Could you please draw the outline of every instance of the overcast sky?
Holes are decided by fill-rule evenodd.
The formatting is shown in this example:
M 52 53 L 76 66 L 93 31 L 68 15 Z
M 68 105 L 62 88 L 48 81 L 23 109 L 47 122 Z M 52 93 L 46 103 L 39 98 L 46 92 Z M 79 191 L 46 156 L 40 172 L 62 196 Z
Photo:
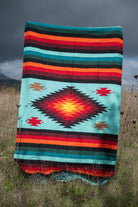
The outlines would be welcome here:
M 124 50 L 123 73 L 123 79 L 124 83 L 133 79 L 133 75 L 138 73 L 138 40 L 137 42 L 138 34 L 138 0 L 0 0 L 0 18 L 1 22 L 0 27 L 0 70 L 6 75 L 12 78 L 20 79 L 21 77 L 23 55 L 24 35 L 24 26 L 26 21 L 32 21 L 50 24 L 73 26 L 102 27 L 111 26 L 121 26 L 123 30 L 124 36 Z

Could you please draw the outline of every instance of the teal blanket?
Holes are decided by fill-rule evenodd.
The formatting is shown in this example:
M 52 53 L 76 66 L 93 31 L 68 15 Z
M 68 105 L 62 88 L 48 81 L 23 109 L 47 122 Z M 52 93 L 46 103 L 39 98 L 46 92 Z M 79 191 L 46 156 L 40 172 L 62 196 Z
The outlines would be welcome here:
M 75 27 L 51 25 L 32 22 L 27 22 L 25 26 L 24 45 L 24 53 L 23 72 L 20 101 L 19 115 L 15 150 L 14 157 L 23 171 L 30 174 L 40 173 L 46 176 L 51 176 L 59 180 L 66 181 L 78 178 L 95 185 L 107 182 L 114 173 L 114 168 L 116 161 L 116 157 L 120 119 L 120 107 L 121 89 L 123 42 L 123 36 L 121 27 Z

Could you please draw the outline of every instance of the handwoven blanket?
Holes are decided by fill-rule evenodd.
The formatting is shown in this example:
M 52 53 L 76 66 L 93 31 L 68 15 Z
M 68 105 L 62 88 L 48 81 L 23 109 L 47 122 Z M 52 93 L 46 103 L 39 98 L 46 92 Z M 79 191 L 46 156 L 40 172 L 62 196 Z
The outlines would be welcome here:
M 19 113 L 15 152 L 14 157 L 23 171 L 30 174 L 40 173 L 62 181 L 72 180 L 78 178 L 95 185 L 106 183 L 114 173 L 114 167 L 116 162 L 117 144 L 120 120 L 121 77 L 122 73 L 123 34 L 120 26 L 108 27 L 76 27 L 52 25 L 33 22 L 27 22 L 25 25 L 24 56 L 22 84 L 21 89 Z

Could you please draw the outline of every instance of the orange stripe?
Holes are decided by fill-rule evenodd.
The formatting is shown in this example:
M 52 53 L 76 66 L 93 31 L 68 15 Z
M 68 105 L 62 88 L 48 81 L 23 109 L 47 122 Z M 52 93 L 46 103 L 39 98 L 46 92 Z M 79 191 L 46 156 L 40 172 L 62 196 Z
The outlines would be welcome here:
M 23 63 L 24 70 L 26 66 L 31 67 L 29 66 L 39 67 L 45 69 L 59 70 L 63 71 L 67 71 L 82 72 L 116 72 L 120 74 L 122 74 L 122 70 L 120 69 L 113 68 L 109 69 L 103 68 L 105 69 L 101 68 L 84 68 L 82 69 L 78 68 L 66 67 L 54 66 L 54 67 L 50 65 L 46 65 L 39 63 L 29 62 L 27 62 Z
M 105 72 L 101 71 L 103 72 L 95 71 L 96 72 L 92 71 L 93 72 L 89 71 L 85 71 L 87 72 L 82 71 L 78 72 L 74 71 L 57 70 L 56 69 L 56 74 L 68 75 L 75 76 L 92 76 L 90 75 L 95 76 L 113 76 L 120 77 L 123 75 L 121 74 L 117 72 L 118 73 L 108 70 L 108 72 Z M 33 71 L 42 72 L 48 73 L 55 74 L 55 70 L 51 69 L 46 69 L 29 66 L 25 66 L 27 67 L 24 67 L 23 71 L 31 71 L 29 70 Z
M 83 170 L 77 169 L 79 170 L 70 170 L 68 171 L 79 173 L 90 175 L 100 177 L 109 177 L 115 173 L 108 172 L 110 173 L 106 174 L 108 173 L 104 173 L 90 172 L 92 173 L 85 171 L 87 170 Z M 46 175 L 50 174 L 54 172 L 58 172 L 63 171 L 61 169 L 57 170 L 52 170 L 52 169 L 47 171 L 39 170 L 31 170 L 23 168 L 22 169 L 27 173 L 31 173 L 32 174 L 37 173 L 41 173 Z
M 33 143 L 44 144 L 59 145 L 70 146 L 89 147 L 102 148 L 117 149 L 117 145 L 103 144 L 99 143 L 101 144 L 96 143 L 98 144 L 94 143 L 87 143 L 73 142 L 69 142 L 50 140 L 44 140 L 28 139 L 24 139 L 22 138 L 18 139 L 17 137 L 16 142 L 23 143 Z
M 44 43 L 49 43 L 68 45 L 72 45 L 87 46 L 101 46 L 99 47 L 106 46 L 118 46 L 122 48 L 123 48 L 123 43 L 117 42 L 98 42 L 100 43 L 92 42 L 72 42 L 55 40 L 47 39 L 40 38 L 35 36 L 27 35 L 25 38 L 25 40 L 31 39 L 32 40 L 37 40 Z
M 46 175 L 47 175 L 53 172 L 58 172 L 62 170 L 55 170 L 57 171 L 53 170 L 46 171 L 40 170 L 30 170 L 23 168 L 22 169 L 27 173 L 32 173 L 30 174 L 38 173 L 42 173 Z
M 41 34 L 34 32 L 30 31 L 26 31 L 28 32 L 25 32 L 25 36 L 26 38 L 29 34 L 30 35 L 38 37 L 45 39 L 50 39 L 64 41 L 79 42 L 116 42 L 114 41 L 118 42 L 123 43 L 123 40 L 119 38 L 98 38 L 100 39 L 94 38 L 84 38 L 72 37 L 74 38 L 70 37 L 56 36 L 51 35 Z
M 109 172 L 109 174 L 102 173 L 92 172 L 91 173 L 86 171 L 87 170 L 83 170 L 77 169 L 79 170 L 68 170 L 73 172 L 80 173 L 90 175 L 100 177 L 107 177 L 111 176 L 111 172 Z M 113 174 L 113 173 L 112 172 L 112 174 Z

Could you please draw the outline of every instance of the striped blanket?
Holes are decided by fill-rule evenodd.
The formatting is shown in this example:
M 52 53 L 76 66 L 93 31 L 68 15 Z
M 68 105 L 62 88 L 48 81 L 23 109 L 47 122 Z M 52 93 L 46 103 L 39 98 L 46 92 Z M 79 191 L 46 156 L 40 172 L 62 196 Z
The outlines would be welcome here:
M 120 119 L 120 108 L 121 86 L 123 42 L 123 36 L 121 27 L 75 27 L 51 25 L 33 22 L 26 22 L 25 29 L 23 73 L 20 100 L 19 116 L 14 157 L 23 171 L 30 174 L 40 173 L 63 181 L 72 180 L 78 178 L 95 185 L 107 182 L 114 173 L 114 168 L 116 161 L 117 144 Z

